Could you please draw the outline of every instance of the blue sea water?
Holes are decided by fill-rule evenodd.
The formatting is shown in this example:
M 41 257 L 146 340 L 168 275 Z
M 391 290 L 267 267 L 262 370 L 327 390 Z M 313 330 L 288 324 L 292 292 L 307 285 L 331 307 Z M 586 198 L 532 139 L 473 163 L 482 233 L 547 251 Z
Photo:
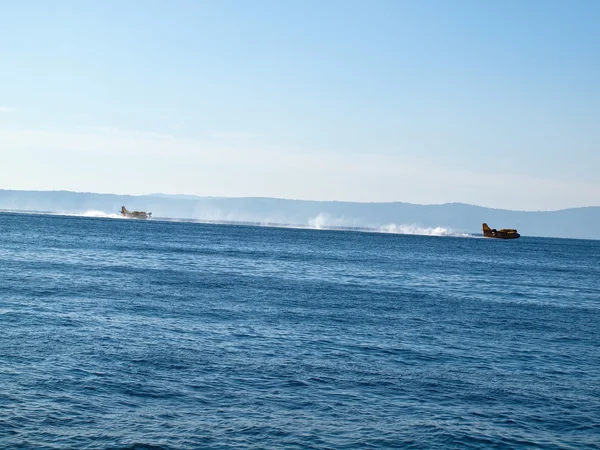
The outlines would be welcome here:
M 600 241 L 529 238 L 514 241 L 224 225 L 0 213 L 0 448 L 173 449 L 216 448 L 600 448 Z

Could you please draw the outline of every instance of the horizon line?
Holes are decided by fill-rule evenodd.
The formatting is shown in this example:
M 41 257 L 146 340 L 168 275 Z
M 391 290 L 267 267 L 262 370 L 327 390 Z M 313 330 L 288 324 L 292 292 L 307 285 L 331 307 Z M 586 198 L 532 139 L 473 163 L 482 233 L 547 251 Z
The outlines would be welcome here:
M 600 205 L 577 206 L 550 210 L 536 210 L 514 209 L 499 208 L 468 203 L 458 201 L 442 203 L 415 203 L 397 200 L 393 201 L 362 201 L 340 200 L 321 200 L 294 198 L 255 196 L 203 196 L 195 194 L 170 194 L 157 192 L 144 194 L 135 194 L 106 192 L 76 191 L 64 189 L 43 190 L 29 189 L 10 189 L 0 188 L 0 191 L 46 193 L 57 193 L 61 192 L 75 194 L 107 195 L 118 196 L 141 197 L 154 197 L 175 198 L 180 197 L 179 200 L 208 199 L 250 199 L 277 200 L 299 202 L 330 203 L 371 204 L 401 204 L 419 206 L 433 206 L 462 205 L 480 208 L 502 211 L 523 212 L 557 212 L 577 209 L 594 208 L 600 208 Z

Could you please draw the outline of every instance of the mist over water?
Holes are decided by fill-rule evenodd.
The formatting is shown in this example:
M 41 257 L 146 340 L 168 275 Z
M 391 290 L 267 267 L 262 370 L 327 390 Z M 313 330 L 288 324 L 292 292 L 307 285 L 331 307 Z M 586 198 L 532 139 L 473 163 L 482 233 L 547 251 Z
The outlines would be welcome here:
M 321 213 L 316 216 L 308 218 L 308 227 L 314 229 L 348 228 L 353 227 L 359 227 L 363 226 L 362 221 L 354 219 L 349 219 L 342 217 L 337 217 L 327 213 Z
M 468 233 L 457 232 L 444 227 L 422 227 L 415 225 L 402 225 L 390 224 L 378 229 L 381 232 L 388 233 L 412 235 L 437 236 L 467 237 L 472 237 L 474 236 Z
M 92 210 L 88 210 L 80 214 L 75 214 L 75 216 L 87 217 L 92 218 L 112 218 L 125 219 L 128 217 L 121 215 L 123 214 L 111 213 L 107 213 L 103 211 Z
M 294 226 L 318 229 L 345 228 L 380 229 L 394 233 L 451 236 L 466 234 L 480 235 L 481 225 L 484 221 L 493 228 L 516 228 L 522 236 L 539 236 L 599 239 L 595 224 L 600 223 L 600 207 L 581 208 L 559 211 L 513 211 L 493 209 L 459 203 L 435 205 L 418 205 L 400 202 L 377 203 L 295 200 L 272 198 L 229 198 L 170 196 L 141 196 L 63 192 L 10 191 L 0 190 L 0 211 L 29 212 L 35 213 L 94 214 L 98 217 L 114 218 L 123 204 L 130 210 L 152 211 L 154 217 L 218 223 L 240 222 L 265 225 Z
M 231 213 L 226 215 L 219 213 L 205 215 L 200 219 L 153 218 L 148 220 L 165 220 L 173 222 L 195 222 L 221 224 L 237 223 L 258 225 L 267 227 L 306 228 L 317 230 L 337 230 L 342 231 L 347 230 L 409 235 L 461 237 L 475 237 L 468 233 L 457 232 L 445 227 L 424 227 L 413 224 L 390 224 L 380 227 L 362 225 L 363 221 L 356 219 L 349 219 L 342 217 L 338 217 L 325 213 L 309 218 L 305 224 L 296 224 L 284 222 L 277 222 L 270 216 L 265 217 L 247 216 Z M 94 218 L 131 219 L 118 214 L 95 210 L 88 210 L 78 214 L 64 214 L 70 216 Z M 258 220 L 240 220 L 244 218 Z

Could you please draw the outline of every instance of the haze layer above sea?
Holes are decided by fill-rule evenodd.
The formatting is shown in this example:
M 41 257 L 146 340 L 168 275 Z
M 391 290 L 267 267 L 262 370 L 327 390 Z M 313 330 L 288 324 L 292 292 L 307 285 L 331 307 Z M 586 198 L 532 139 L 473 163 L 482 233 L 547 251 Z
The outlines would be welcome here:
M 83 193 L 63 191 L 22 191 L 0 190 L 0 210 L 21 211 L 40 211 L 67 214 L 109 216 L 118 214 L 122 205 L 131 210 L 151 211 L 156 218 L 300 226 L 314 228 L 359 228 L 409 234 L 429 234 L 456 235 L 481 233 L 481 223 L 486 222 L 493 228 L 516 228 L 524 236 L 556 237 L 590 239 L 598 239 L 597 225 L 600 221 L 600 207 L 573 208 L 556 211 L 518 211 L 495 209 L 459 203 L 436 205 L 419 205 L 401 202 L 385 203 L 367 203 L 312 201 L 269 198 L 220 198 L 156 194 L 141 196 Z

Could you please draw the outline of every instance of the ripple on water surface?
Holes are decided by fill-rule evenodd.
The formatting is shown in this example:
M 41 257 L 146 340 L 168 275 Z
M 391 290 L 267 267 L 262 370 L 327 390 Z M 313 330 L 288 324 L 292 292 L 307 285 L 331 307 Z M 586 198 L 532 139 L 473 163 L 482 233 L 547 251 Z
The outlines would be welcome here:
M 516 447 L 596 448 L 599 434 L 600 325 L 600 242 L 525 238 L 514 242 L 384 234 L 14 214 L 0 214 L 0 448 L 128 448 L 132 449 L 290 447 L 361 448 L 388 447 L 447 448 Z

